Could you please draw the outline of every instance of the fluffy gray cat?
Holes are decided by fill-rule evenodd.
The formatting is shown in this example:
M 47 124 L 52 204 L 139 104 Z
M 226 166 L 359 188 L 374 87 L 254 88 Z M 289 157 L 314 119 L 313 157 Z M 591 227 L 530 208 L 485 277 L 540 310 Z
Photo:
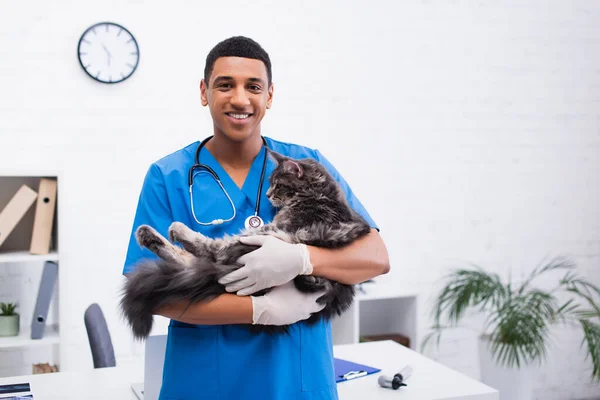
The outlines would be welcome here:
M 269 234 L 290 243 L 300 243 L 328 248 L 340 248 L 369 233 L 370 225 L 348 205 L 344 194 L 335 180 L 321 164 L 312 159 L 294 160 L 269 150 L 270 156 L 277 162 L 277 166 L 269 178 L 270 186 L 266 196 L 278 211 L 272 222 L 257 229 L 246 230 L 237 235 L 216 239 L 211 239 L 190 229 L 180 222 L 173 222 L 168 231 L 169 241 L 150 226 L 142 225 L 136 231 L 137 242 L 154 253 L 161 259 L 151 260 L 142 260 L 127 277 L 120 307 L 137 340 L 149 336 L 153 322 L 153 312 L 159 307 L 183 300 L 189 304 L 211 300 L 227 291 L 218 282 L 219 278 L 241 267 L 235 260 L 258 247 L 239 243 L 239 236 L 245 236 Z M 306 323 L 314 323 L 321 319 L 328 320 L 348 309 L 354 299 L 354 288 L 350 285 L 343 284 L 320 277 L 300 275 L 294 278 L 294 284 L 301 292 L 326 291 L 317 301 L 326 304 L 325 308 L 308 319 Z M 287 332 L 287 326 L 262 325 L 247 325 L 253 331 L 276 333 Z M 267 289 L 252 295 L 256 296 L 266 293 Z M 174 246 L 175 242 L 181 243 L 182 247 Z

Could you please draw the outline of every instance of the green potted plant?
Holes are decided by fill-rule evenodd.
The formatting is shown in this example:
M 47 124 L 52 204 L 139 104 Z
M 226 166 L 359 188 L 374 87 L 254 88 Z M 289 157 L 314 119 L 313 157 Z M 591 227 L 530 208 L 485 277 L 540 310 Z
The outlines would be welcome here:
M 422 350 L 435 339 L 439 346 L 440 337 L 444 329 L 458 326 L 469 310 L 485 316 L 479 344 L 481 381 L 499 390 L 501 399 L 519 400 L 532 398 L 531 368 L 536 364 L 541 365 L 546 358 L 551 326 L 555 324 L 571 324 L 580 327 L 583 332 L 583 344 L 587 349 L 587 357 L 592 363 L 591 379 L 600 381 L 600 307 L 597 300 L 600 296 L 600 288 L 574 273 L 575 263 L 565 257 L 557 257 L 535 268 L 522 283 L 516 284 L 509 279 L 505 283 L 497 274 L 488 272 L 476 265 L 452 271 L 445 278 L 445 284 L 437 296 L 432 311 L 433 325 L 422 341 Z M 535 287 L 532 282 L 543 275 L 548 275 L 561 270 L 565 273 L 551 289 L 545 290 Z
M 17 307 L 17 303 L 4 303 L 0 302 L 0 336 L 15 336 L 19 334 L 19 314 L 15 311 Z

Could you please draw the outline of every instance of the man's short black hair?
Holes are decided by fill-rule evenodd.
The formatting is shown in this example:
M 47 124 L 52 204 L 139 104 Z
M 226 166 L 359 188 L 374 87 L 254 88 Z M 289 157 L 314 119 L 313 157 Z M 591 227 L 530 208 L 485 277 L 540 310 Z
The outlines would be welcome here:
M 271 63 L 268 53 L 256 42 L 249 38 L 242 36 L 235 36 L 224 40 L 219 43 L 211 50 L 207 56 L 204 73 L 204 77 L 207 87 L 216 61 L 219 57 L 240 57 L 261 60 L 264 64 L 267 71 L 268 81 L 268 85 L 270 85 L 272 80 Z

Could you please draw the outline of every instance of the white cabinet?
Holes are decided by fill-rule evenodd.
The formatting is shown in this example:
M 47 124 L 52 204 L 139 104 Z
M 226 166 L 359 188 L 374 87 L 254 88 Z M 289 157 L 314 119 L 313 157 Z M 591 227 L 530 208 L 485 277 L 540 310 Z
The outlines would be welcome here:
M 41 178 L 56 179 L 58 184 L 50 244 L 50 252 L 46 254 L 30 254 L 30 247 L 36 210 L 37 199 L 0 246 L 0 302 L 18 302 L 17 312 L 20 316 L 20 332 L 18 336 L 0 337 L 0 376 L 32 374 L 32 363 L 47 363 L 60 366 L 61 339 L 60 330 L 59 296 L 60 278 L 60 258 L 58 246 L 58 213 L 60 198 L 60 182 L 59 175 L 55 173 L 16 173 L 12 171 L 0 171 L 0 213 L 23 184 L 38 192 Z M 58 264 L 59 275 L 55 284 L 45 329 L 41 339 L 31 339 L 31 326 L 44 265 L 48 261 Z
M 415 349 L 417 342 L 417 292 L 409 289 L 404 289 L 388 283 L 384 279 L 378 282 L 366 283 L 358 286 L 364 290 L 357 290 L 357 295 L 351 308 L 341 316 L 333 320 L 332 327 L 333 344 L 335 345 L 359 343 L 361 337 L 367 335 L 400 334 L 409 337 L 411 349 Z

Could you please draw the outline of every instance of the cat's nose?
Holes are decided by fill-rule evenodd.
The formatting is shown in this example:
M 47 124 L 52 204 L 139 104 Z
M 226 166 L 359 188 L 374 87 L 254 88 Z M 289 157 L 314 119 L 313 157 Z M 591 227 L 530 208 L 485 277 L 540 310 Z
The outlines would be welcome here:
M 272 189 L 270 186 L 266 193 L 266 197 L 269 198 L 271 197 L 272 193 Z

